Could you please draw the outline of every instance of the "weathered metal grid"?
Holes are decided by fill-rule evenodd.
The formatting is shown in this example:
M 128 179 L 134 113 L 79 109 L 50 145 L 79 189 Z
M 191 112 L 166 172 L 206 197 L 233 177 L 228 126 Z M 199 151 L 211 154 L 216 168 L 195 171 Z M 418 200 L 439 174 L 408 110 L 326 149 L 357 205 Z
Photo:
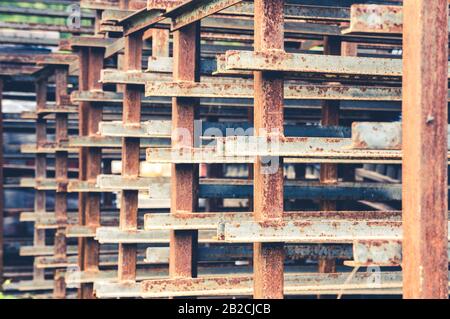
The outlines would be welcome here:
M 164 295 L 152 294 L 152 291 L 156 292 L 157 291 L 159 286 L 157 285 L 161 285 L 166 286 L 164 285 L 169 284 L 169 282 L 165 281 L 157 281 L 153 282 L 144 283 L 144 289 L 147 289 L 151 292 L 147 293 L 145 293 L 142 295 L 147 297 L 156 296 L 165 296 L 167 295 Z M 221 294 L 236 294 L 236 295 L 243 294 L 247 294 L 250 292 L 251 294 L 251 290 L 249 290 L 248 291 L 248 286 L 242 290 L 240 290 L 240 288 L 236 286 L 236 287 L 231 282 L 230 290 L 228 290 L 228 293 L 226 292 L 221 292 L 224 290 L 217 290 L 217 289 L 209 292 L 207 291 L 206 293 L 207 295 L 216 293 Z M 193 282 L 197 282 L 197 281 L 194 280 L 194 281 L 188 279 L 187 281 L 183 281 L 181 280 L 179 281 L 175 280 L 175 285 L 176 289 L 170 293 L 170 290 L 167 296 L 171 296 L 181 295 L 188 294 L 189 296 L 189 292 L 181 292 L 183 289 L 183 285 L 188 285 L 192 283 Z M 180 229 L 176 231 L 171 228 L 174 232 L 175 235 L 177 231 L 181 234 L 183 234 L 183 231 L 185 235 L 186 235 L 190 234 L 191 238 L 194 233 L 192 232 L 199 228 L 197 228 L 191 225 L 191 227 L 188 226 L 188 227 Z M 178 165 L 184 165 L 188 164 L 191 165 L 195 165 L 195 163 L 200 163 L 204 162 L 204 159 L 202 157 L 200 160 L 194 161 L 187 159 L 182 159 L 180 160 Z M 384 158 L 383 156 L 401 158 L 401 154 L 389 154 L 389 152 L 386 154 L 372 154 L 373 157 L 371 158 Z M 123 291 L 123 295 L 121 295 L 121 289 L 115 290 L 113 288 L 114 292 L 110 295 L 106 294 L 103 296 L 129 296 L 128 294 L 131 292 L 124 290 Z M 377 69 L 376 72 L 373 74 L 384 76 L 389 76 L 399 74 L 398 72 L 396 73 L 389 73 L 389 69 L 387 72 L 382 71 L 384 72 L 378 73 Z M 293 70 L 281 68 L 278 70 L 274 70 L 270 68 L 268 71 L 275 71 L 284 70 L 298 72 L 302 72 L 304 71 L 299 68 L 297 69 L 294 68 Z M 198 282 L 200 284 L 200 290 L 204 289 L 204 287 L 209 287 L 207 282 L 206 284 L 200 280 Z M 126 79 L 122 81 L 127 85 L 137 84 L 132 81 L 136 81 L 134 80 L 130 81 Z M 391 237 L 387 236 L 392 239 L 393 238 L 397 240 L 398 240 L 399 233 L 394 232 Z M 397 292 L 398 290 L 398 288 L 402 286 L 400 285 L 399 287 L 399 283 L 398 278 L 397 276 L 397 283 L 393 286 L 388 288 L 397 288 Z M 181 216 L 184 221 L 186 218 L 186 214 L 185 216 L 186 210 L 182 210 L 182 214 L 180 214 L 180 218 Z M 264 72 L 267 72 L 265 68 L 267 67 L 265 66 L 261 66 L 259 70 L 264 74 Z M 270 291 L 270 289 L 265 291 L 262 289 L 263 292 L 260 293 L 264 293 L 269 294 L 274 293 L 274 292 L 275 291 Z M 103 289 L 102 287 L 108 287 L 108 285 L 99 283 L 98 286 L 99 287 Z M 283 291 L 279 289 L 275 292 L 276 293 L 278 293 L 278 296 L 282 295 Z M 361 233 L 362 234 L 364 234 L 368 231 L 367 227 L 366 229 L 362 228 Z M 269 155 L 276 156 L 283 156 L 282 154 L 272 153 Z M 258 286 L 257 281 L 260 279 L 264 279 L 260 277 L 255 277 L 255 285 L 256 283 Z M 226 284 L 225 281 L 221 281 L 224 280 L 220 278 L 218 279 L 221 285 L 222 284 Z M 266 236 L 263 231 L 262 234 L 261 232 L 262 238 L 266 238 L 267 239 L 269 237 L 263 237 Z M 189 93 L 187 93 L 186 96 L 192 98 L 198 97 L 196 96 L 189 96 Z M 304 289 L 307 291 L 310 293 L 315 290 L 312 289 L 308 290 L 309 289 Z M 350 238 L 354 238 L 355 234 L 358 234 L 356 233 L 352 233 Z M 133 296 L 139 295 L 139 292 L 136 292 L 136 289 Z M 130 244 L 134 244 L 133 239 L 130 240 L 132 241 L 127 242 Z M 138 165 L 139 162 L 134 161 L 133 164 L 134 165 Z M 263 154 L 257 153 L 254 154 L 251 155 L 254 155 L 259 156 Z M 190 256 L 186 256 L 186 258 L 188 258 L 192 259 L 193 256 L 192 255 Z M 236 156 L 231 153 L 226 156 Z M 254 223 L 251 223 L 251 220 L 249 226 L 254 226 Z M 281 234 L 275 234 L 274 237 L 275 238 L 280 235 Z M 188 264 L 184 263 L 182 264 L 183 268 Z M 198 64 L 200 64 L 201 63 L 196 63 L 195 65 L 198 69 Z M 293 236 L 295 237 L 294 241 L 298 240 L 298 237 Z M 111 290 L 108 290 L 101 290 L 100 288 L 100 291 L 104 291 L 107 292 Z M 330 69 L 326 69 L 326 72 L 330 72 Z M 153 157 L 152 154 L 148 154 L 151 155 L 148 157 L 152 158 Z M 199 292 L 194 293 L 200 295 L 202 294 Z M 293 226 L 291 225 L 287 224 L 286 227 Z M 274 57 L 276 55 L 270 55 L 270 57 Z M 235 285 L 238 281 L 233 281 Z M 359 289 L 355 288 L 355 291 L 358 292 L 358 290 Z M 297 154 L 295 155 L 290 155 L 293 156 L 300 156 Z M 281 277 L 280 281 L 284 280 L 283 279 L 283 277 Z M 128 137 L 134 139 L 137 137 Z M 227 237 L 226 233 L 224 234 L 225 238 Z M 273 267 L 273 264 L 270 264 L 270 267 Z M 121 272 L 119 270 L 119 277 L 120 279 L 120 274 Z M 243 282 L 246 282 L 246 279 L 243 279 Z M 223 225 L 221 221 L 220 223 L 217 224 Z M 315 155 L 319 157 L 322 155 L 318 154 L 320 155 Z M 305 222 L 301 220 L 297 222 Z M 280 273 L 278 270 L 277 274 L 279 275 Z M 214 162 L 214 158 L 211 162 L 211 163 Z M 130 186 L 131 190 L 133 187 L 134 186 Z M 101 236 L 98 236 L 101 241 Z M 156 288 L 152 285 L 155 284 L 156 286 Z M 313 72 L 317 72 L 315 69 Z M 350 75 L 352 71 L 350 69 Z M 214 157 L 215 154 L 214 153 L 212 157 Z M 231 229 L 233 229 L 233 228 L 231 224 Z M 235 289 L 237 290 L 233 290 L 233 288 L 237 288 Z M 332 287 L 327 289 L 331 289 L 332 291 Z M 303 290 L 301 289 L 297 290 L 299 291 Z M 261 114 L 258 113 L 259 117 Z M 252 159 L 251 159 L 250 162 L 254 160 Z M 275 239 L 274 242 L 278 241 Z M 317 288 L 317 290 L 316 291 L 321 289 Z M 397 150 L 398 148 L 398 143 L 397 145 Z M 316 160 L 317 157 L 313 159 Z M 225 222 L 225 227 L 227 226 Z M 110 286 L 109 286 L 109 289 L 112 287 Z M 256 85 L 257 85 L 257 83 L 253 84 Z M 191 274 L 190 276 L 192 276 L 192 271 Z M 321 293 L 319 292 L 314 292 L 317 293 Z M 196 44 L 192 44 L 190 45 L 194 45 Z M 326 120 L 326 116 L 325 114 L 325 118 Z M 330 164 L 326 164 L 324 165 L 328 165 Z M 279 227 L 278 225 L 275 227 Z M 381 225 L 379 226 L 383 226 L 385 225 Z M 121 241 L 119 238 L 119 242 Z M 344 239 L 340 239 L 338 240 L 342 240 Z M 131 269 L 134 267 L 130 267 Z M 287 282 L 289 283 L 289 279 Z M 287 293 L 289 293 L 289 289 L 288 291 Z M 228 63 L 228 61 L 225 62 Z M 228 68 L 228 66 L 225 67 Z M 239 69 L 241 68 L 239 67 L 238 67 Z M 176 70 L 176 68 L 173 69 Z M 180 100 L 182 99 L 180 98 L 179 98 Z M 135 101 L 134 101 L 135 103 L 137 102 Z M 174 123 L 171 124 L 174 125 Z M 216 161 L 218 161 L 217 158 Z M 133 183 L 130 184 L 133 185 Z M 283 210 L 282 208 L 281 212 Z M 258 252 L 259 251 L 255 252 L 258 253 Z M 127 285 L 129 285 L 128 282 Z M 211 284 L 212 283 L 208 284 L 211 285 Z M 296 291 L 295 288 L 294 291 Z M 199 49 L 198 47 L 197 50 Z M 176 59 L 175 62 L 176 64 Z M 256 106 L 255 109 L 256 111 Z M 283 126 L 282 124 L 281 127 Z M 157 158 L 156 161 L 158 160 Z M 282 197 L 281 200 L 282 202 Z M 176 239 L 175 242 L 176 244 Z M 243 292 L 246 291 L 245 293 Z M 289 288 L 289 284 L 288 287 Z

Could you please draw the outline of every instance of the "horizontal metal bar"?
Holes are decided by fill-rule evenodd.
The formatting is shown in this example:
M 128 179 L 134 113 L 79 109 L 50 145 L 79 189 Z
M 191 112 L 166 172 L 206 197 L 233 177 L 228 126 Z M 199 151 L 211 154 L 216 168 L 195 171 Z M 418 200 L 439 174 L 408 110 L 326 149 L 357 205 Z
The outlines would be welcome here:
M 292 181 L 286 181 L 284 188 L 284 197 L 287 199 L 306 199 L 351 200 L 401 200 L 401 184 L 396 184 L 389 185 L 378 183 L 351 183 L 347 182 L 329 185 L 316 182 Z M 201 179 L 198 192 L 200 198 L 247 198 L 253 196 L 253 181 L 242 179 Z M 153 178 L 140 178 L 136 180 L 130 180 L 126 181 L 126 186 L 117 185 L 120 181 L 120 176 L 111 176 L 103 175 L 105 179 L 110 179 L 115 181 L 114 185 L 105 183 L 103 191 L 116 187 L 124 187 L 149 192 L 140 194 L 144 198 L 157 200 L 158 199 L 170 199 L 170 182 L 152 183 Z
M 118 21 L 123 19 L 128 16 L 134 12 L 134 10 L 114 9 L 107 9 L 101 11 L 101 20 L 104 21 L 118 22 Z
M 362 75 L 388 77 L 402 77 L 402 60 L 398 59 L 378 58 L 353 57 L 349 56 L 337 56 L 327 55 L 319 57 L 315 55 L 298 53 L 287 53 L 283 51 L 268 51 L 262 52 L 240 51 L 231 50 L 226 52 L 225 57 L 225 69 L 230 70 L 257 71 L 299 72 L 332 74 L 345 75 Z
M 55 251 L 55 247 L 53 246 L 21 246 L 20 248 L 19 255 L 22 256 L 49 256 L 53 255 Z M 74 255 L 78 254 L 78 250 L 77 246 L 68 246 L 66 252 L 69 255 Z
M 93 192 L 105 192 L 97 186 L 95 181 L 89 181 L 73 180 L 75 181 L 70 181 L 67 188 L 68 192 L 78 192 L 83 193 L 88 192 L 92 193 Z
M 128 36 L 134 33 L 139 32 L 145 31 L 153 25 L 159 22 L 165 18 L 162 15 L 163 11 L 158 9 L 154 9 L 148 10 L 148 8 L 144 8 L 134 12 L 129 15 L 118 21 L 118 25 L 123 27 L 123 36 Z
M 284 88 L 284 99 L 300 99 L 307 100 L 311 99 L 342 100 L 375 101 L 401 101 L 401 89 L 393 87 L 344 86 L 330 85 L 311 85 L 293 84 L 287 83 Z M 196 97 L 203 98 L 207 97 L 214 98 L 254 98 L 254 90 L 253 83 L 242 83 L 233 85 L 228 83 L 220 84 L 216 84 L 204 82 L 153 82 L 146 83 L 145 95 L 150 96 L 173 97 Z
M 169 197 L 159 198 L 152 198 L 147 194 L 141 194 L 141 191 L 138 195 L 138 208 L 143 209 L 167 209 L 171 207 L 171 201 Z M 120 209 L 121 205 L 121 201 L 117 201 L 117 208 Z
M 353 255 L 351 245 L 287 245 L 285 248 L 285 254 L 286 261 L 302 259 L 308 258 L 312 260 L 320 258 L 352 259 Z M 253 256 L 253 250 L 251 245 L 216 245 L 202 246 L 198 247 L 197 256 L 199 262 L 226 262 L 244 260 L 252 260 Z M 146 257 L 145 262 L 149 264 L 168 264 L 170 251 L 168 247 L 151 247 L 146 249 Z
M 65 279 L 68 286 L 72 287 L 76 287 L 80 284 L 84 283 L 105 282 L 109 282 L 113 283 L 117 278 L 117 270 L 102 270 L 100 271 L 72 271 L 66 272 L 66 276 Z M 151 278 L 166 277 L 168 274 L 168 269 L 155 268 L 157 269 L 137 269 L 136 276 L 136 280 L 138 281 Z
M 112 38 L 104 38 L 96 36 L 86 37 L 88 36 L 74 36 L 69 39 L 69 44 L 72 49 L 75 49 L 79 47 L 91 47 L 105 48 L 110 45 L 116 40 Z
M 65 113 L 69 114 L 70 113 L 77 113 L 78 111 L 78 107 L 74 106 L 60 106 L 56 107 L 49 107 L 36 109 L 36 114 L 43 115 L 55 113 L 63 114 Z
M 45 146 L 41 146 L 37 147 L 36 144 L 21 144 L 21 153 L 28 154 L 53 154 L 57 152 L 62 152 L 77 153 L 79 149 L 75 148 L 70 148 L 62 146 L 60 146 L 54 143 L 48 142 L 47 142 Z
M 139 297 L 140 293 L 140 283 L 134 282 L 121 282 L 119 283 L 111 281 L 105 281 L 99 280 L 94 283 L 94 288 L 95 294 L 97 298 L 135 298 Z
M 290 242 L 313 243 L 350 243 L 354 241 L 367 240 L 387 240 L 394 241 L 401 240 L 402 236 L 402 223 L 398 221 L 350 221 L 335 220 L 331 221 L 314 221 L 292 222 L 268 222 L 264 223 L 252 222 L 248 222 L 232 224 L 225 224 L 219 231 L 218 237 L 228 242 Z
M 146 151 L 146 161 L 149 163 L 181 163 L 179 164 L 188 163 L 221 163 L 225 164 L 240 163 L 253 163 L 255 158 L 251 157 L 238 156 L 234 157 L 225 156 L 219 153 L 213 148 L 172 149 L 170 148 L 148 148 Z
M 100 135 L 104 136 L 117 137 L 133 137 L 146 138 L 155 137 L 166 138 L 170 138 L 172 134 L 172 125 L 171 121 L 161 120 L 154 120 L 150 121 L 142 122 L 138 125 L 134 124 L 124 125 L 123 122 L 99 122 L 99 131 Z
M 139 176 L 146 177 L 171 177 L 171 166 L 167 164 L 155 164 L 144 162 L 139 162 Z M 117 160 L 111 162 L 111 174 L 121 174 L 122 170 L 122 161 Z
M 158 9 L 167 11 L 182 4 L 186 0 L 147 0 L 147 10 Z
M 285 157 L 346 158 L 373 159 L 401 159 L 401 150 L 390 150 L 352 149 L 352 140 L 348 138 L 316 138 L 286 137 L 280 138 L 279 135 L 272 134 L 266 137 L 235 136 L 231 137 L 217 138 L 217 153 L 226 156 L 281 156 Z
M 401 35 L 403 32 L 403 6 L 384 5 L 362 4 L 353 4 L 350 9 L 350 26 L 342 31 L 343 34 L 382 34 L 394 34 Z M 450 33 L 450 23 L 448 29 Z
M 61 182 L 49 178 L 45 179 L 24 178 L 20 178 L 20 185 L 21 187 L 34 188 L 38 190 L 60 190 L 60 188 Z M 63 182 L 65 183 L 72 182 L 69 180 L 65 181 Z

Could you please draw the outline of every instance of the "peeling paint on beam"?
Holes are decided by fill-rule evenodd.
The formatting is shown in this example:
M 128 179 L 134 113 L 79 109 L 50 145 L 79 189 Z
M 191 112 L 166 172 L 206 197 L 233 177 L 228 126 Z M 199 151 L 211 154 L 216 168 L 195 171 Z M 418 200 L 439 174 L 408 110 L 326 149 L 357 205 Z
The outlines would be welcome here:
M 165 229 L 174 230 L 205 229 L 217 229 L 222 223 L 240 223 L 253 221 L 253 212 L 223 213 L 182 213 L 160 214 L 146 214 L 144 218 L 144 230 L 161 230 Z M 373 220 L 378 219 L 401 221 L 401 212 L 389 211 L 383 212 L 379 211 L 349 212 L 344 211 L 334 212 L 330 211 L 324 212 L 306 212 L 285 212 L 283 215 L 283 221 L 308 220 L 321 220 L 327 217 L 331 219 L 344 219 L 346 218 L 358 220 L 367 219 Z
M 351 259 L 353 255 L 351 245 L 331 245 L 286 245 L 285 248 L 287 261 L 292 260 L 297 260 L 306 258 L 314 260 L 320 257 L 326 257 L 342 259 Z M 212 245 L 200 246 L 198 250 L 198 259 L 202 262 L 218 262 L 242 260 L 251 260 L 253 257 L 253 250 L 251 246 L 247 245 L 241 245 L 237 246 L 229 245 Z M 169 261 L 169 247 L 151 247 L 146 249 L 146 257 L 145 262 L 149 264 L 167 264 Z
M 123 26 L 123 36 L 128 36 L 134 33 L 144 31 L 151 27 L 155 24 L 163 20 L 164 18 L 162 15 L 163 11 L 158 9 L 148 10 L 148 8 L 144 8 L 134 12 L 128 16 L 118 21 L 118 25 Z
M 350 9 L 350 27 L 342 31 L 343 34 L 363 34 L 365 33 L 381 35 L 386 34 L 392 34 L 401 35 L 403 32 L 403 6 L 383 5 L 359 4 L 353 4 Z M 450 33 L 450 23 L 448 29 Z
M 254 157 L 244 156 L 228 157 L 219 153 L 213 148 L 182 148 L 178 149 L 166 148 L 148 148 L 146 151 L 146 162 L 151 163 L 170 163 L 185 164 L 189 163 L 193 164 L 208 163 L 222 163 L 227 164 L 238 163 L 251 163 L 254 161 Z
M 248 222 L 232 224 L 225 224 L 222 230 L 218 232 L 218 237 L 222 239 L 226 242 L 238 242 L 242 243 L 261 242 L 265 243 L 276 242 L 322 243 L 351 243 L 356 240 L 401 240 L 401 221 L 344 221 L 340 220 L 328 221 L 323 221 L 280 222 L 267 222 L 263 223 L 253 222 Z
M 105 69 L 101 71 L 101 77 L 100 82 L 104 83 L 115 84 L 124 84 L 143 85 L 147 82 L 152 81 L 170 81 L 171 77 L 166 75 L 160 74 L 144 73 L 144 72 L 132 70 L 133 71 L 124 71 L 112 69 Z
M 156 244 L 161 243 L 168 244 L 170 231 L 150 231 L 152 232 L 141 230 L 131 231 L 121 230 L 117 227 L 101 227 L 97 229 L 95 237 L 101 244 L 106 243 L 116 244 L 120 243 L 131 244 L 137 243 L 150 244 Z M 199 242 L 210 243 L 217 243 L 216 232 L 214 231 L 199 231 Z

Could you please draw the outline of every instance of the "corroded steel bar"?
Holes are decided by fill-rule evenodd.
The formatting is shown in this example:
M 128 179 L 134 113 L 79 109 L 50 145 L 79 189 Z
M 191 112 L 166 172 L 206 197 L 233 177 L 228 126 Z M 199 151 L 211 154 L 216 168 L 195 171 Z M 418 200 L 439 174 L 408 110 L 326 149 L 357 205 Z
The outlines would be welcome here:
M 351 243 L 356 240 L 402 240 L 402 221 L 366 220 L 359 221 L 351 220 L 325 220 L 312 220 L 280 222 L 248 222 L 232 224 L 225 224 L 223 228 L 219 230 L 218 237 L 227 242 L 233 242 L 244 243 L 259 240 L 266 242 L 278 242 L 281 240 L 285 242 L 314 243 Z
M 173 80 L 178 81 L 190 81 L 199 82 L 200 78 L 199 68 L 200 54 L 200 22 L 194 22 L 174 32 L 173 36 L 174 50 L 174 65 Z M 171 277 L 183 277 L 188 278 L 197 276 L 197 265 L 196 254 L 198 238 L 198 231 L 171 231 L 170 238 L 170 253 L 169 272 Z M 197 194 L 199 170 L 198 165 L 192 164 L 172 164 L 171 203 L 171 212 L 182 210 L 189 212 L 196 212 L 198 205 L 198 199 Z M 173 98 L 172 111 L 172 127 L 174 131 L 172 135 L 172 148 L 194 147 L 194 121 L 196 117 L 196 107 L 199 103 L 197 99 Z M 191 137 L 185 138 L 181 135 L 180 128 L 188 131 Z
M 403 142 L 403 213 L 404 230 L 403 251 L 403 269 L 404 277 L 403 298 L 448 298 L 448 263 L 447 240 L 448 234 L 447 211 L 448 207 L 447 144 L 447 130 L 448 118 L 447 101 L 448 79 L 448 1 L 405 0 L 403 4 L 404 17 L 403 48 L 404 61 L 403 68 Z
M 47 102 L 47 82 L 45 79 L 41 79 L 36 82 L 36 109 L 44 108 Z M 45 154 L 36 154 L 35 163 L 36 166 L 35 171 L 35 179 L 37 180 L 46 178 L 47 172 L 47 163 Z M 47 125 L 46 120 L 39 116 L 36 122 L 36 146 L 38 147 L 46 142 L 47 138 L 46 134 Z M 42 213 L 46 211 L 46 195 L 45 191 L 35 190 L 35 194 L 34 211 L 38 213 Z M 35 228 L 34 231 L 33 245 L 41 247 L 45 246 L 45 230 L 40 230 Z M 33 281 L 44 281 L 44 274 L 43 270 L 39 269 L 34 264 L 33 273 Z
M 391 33 L 396 34 L 401 34 L 403 27 L 403 11 L 402 6 L 382 5 L 374 5 L 359 4 L 355 5 L 352 5 L 350 9 L 350 25 L 348 29 L 343 30 L 343 34 L 356 33 L 368 33 L 375 34 L 373 33 L 387 34 Z
M 253 212 L 227 213 L 200 213 L 188 214 L 180 212 L 175 214 L 146 214 L 144 221 L 144 230 L 150 230 L 173 229 L 218 229 L 222 223 L 239 223 L 252 221 Z M 299 219 L 306 219 L 310 220 L 327 218 L 338 219 L 351 218 L 356 219 L 369 219 L 374 220 L 378 219 L 397 220 L 401 220 L 401 212 L 395 211 L 390 212 L 374 211 L 349 212 L 345 211 L 332 211 L 310 212 L 300 212 L 302 213 L 288 212 L 283 212 L 283 221 Z
M 134 190 L 124 190 L 121 195 L 120 220 L 120 229 L 130 231 L 137 229 L 138 199 L 138 191 Z M 141 94 L 138 87 L 131 85 L 125 85 L 123 95 L 123 124 L 139 124 L 141 119 Z M 129 137 L 124 137 L 122 149 L 122 176 L 131 178 L 139 176 L 139 138 Z M 118 281 L 134 281 L 136 277 L 136 257 L 137 246 L 134 244 L 119 244 Z M 125 37 L 125 44 L 124 71 L 141 71 L 142 49 L 143 44 L 141 31 Z
M 199 21 L 204 18 L 214 14 L 220 11 L 236 4 L 243 0 L 193 0 L 191 1 L 186 1 L 179 6 L 165 13 L 165 16 L 172 18 L 172 31 L 178 30 L 183 27 L 194 23 Z
M 282 77 L 275 73 L 265 72 L 254 72 L 254 123 L 256 136 L 264 136 L 275 132 L 283 134 L 284 119 L 283 114 L 284 83 Z M 261 157 L 257 157 L 253 166 L 254 182 L 254 189 L 253 200 L 255 220 L 263 222 L 269 219 L 281 219 L 283 212 L 283 158 L 273 158 L 269 166 Z M 254 298 L 278 298 L 283 298 L 284 277 L 283 279 L 284 248 L 282 243 L 265 243 L 261 241 L 254 241 Z M 255 30 L 254 43 L 255 50 L 275 50 L 280 54 L 284 49 L 284 0 L 277 1 L 257 0 L 254 2 Z
M 103 64 L 104 48 L 86 48 L 82 47 L 80 51 L 80 71 L 79 82 L 80 90 L 86 91 L 91 90 L 101 90 L 102 86 L 99 80 L 100 74 Z M 100 194 L 92 193 L 79 193 L 79 224 L 97 228 L 100 224 Z M 80 149 L 79 169 L 79 177 L 80 181 L 84 181 L 95 180 L 96 176 L 101 172 L 101 148 L 84 147 Z M 95 103 L 87 102 L 80 102 L 79 117 L 79 127 L 80 136 L 88 136 L 96 134 L 101 117 L 102 109 L 97 107 Z M 94 270 L 98 269 L 98 253 L 99 247 L 97 242 L 90 238 L 79 238 L 79 266 L 81 270 Z M 79 294 L 80 298 L 89 299 L 94 297 L 92 284 L 84 284 L 80 286 Z

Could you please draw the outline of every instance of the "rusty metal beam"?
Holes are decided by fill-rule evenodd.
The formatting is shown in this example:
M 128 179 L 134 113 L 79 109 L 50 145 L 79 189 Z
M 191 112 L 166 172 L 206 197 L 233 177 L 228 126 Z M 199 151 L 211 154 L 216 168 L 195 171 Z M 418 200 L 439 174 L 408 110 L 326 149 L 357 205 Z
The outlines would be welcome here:
M 54 252 L 55 258 L 66 259 L 66 242 L 65 229 L 67 222 L 67 196 L 68 162 L 68 152 L 63 151 L 55 153 L 55 178 L 58 184 L 57 191 L 55 195 L 55 214 L 57 221 L 57 229 L 55 235 L 55 250 Z M 67 94 L 68 66 L 61 66 L 55 69 L 56 98 L 56 108 L 63 107 Z M 67 141 L 68 135 L 68 119 L 67 114 L 56 114 L 56 143 L 61 143 Z M 54 298 L 63 299 L 66 295 L 66 287 L 63 274 L 62 269 L 56 269 L 55 274 Z
M 243 0 L 193 0 L 191 1 L 186 1 L 182 3 L 178 6 L 174 8 L 167 11 L 164 16 L 172 19 L 172 27 L 171 25 L 172 32 L 178 30 L 185 26 L 187 26 L 227 8 L 241 2 Z
M 81 47 L 80 52 L 80 68 L 79 85 L 81 90 L 101 90 L 103 85 L 99 82 L 100 72 L 103 65 L 104 48 L 91 48 Z M 79 224 L 91 227 L 96 227 L 100 225 L 100 194 L 94 193 L 79 193 Z M 79 168 L 79 181 L 86 181 L 95 180 L 96 176 L 101 173 L 101 149 L 86 147 L 80 149 Z M 97 133 L 98 128 L 98 124 L 101 120 L 102 108 L 97 107 L 95 103 L 85 102 L 80 102 L 79 111 L 79 136 L 89 136 Z M 79 266 L 81 270 L 93 270 L 98 269 L 98 253 L 99 247 L 97 242 L 90 238 L 79 238 Z M 79 297 L 85 299 L 94 298 L 93 288 L 92 284 L 81 285 L 79 292 Z
M 3 165 L 4 167 L 3 159 L 3 113 L 2 109 L 3 91 L 4 81 L 2 77 L 0 77 L 0 117 L 1 115 L 0 122 L 0 146 L 2 149 L 0 149 L 0 184 L 1 182 L 0 189 L 0 287 L 4 287 L 3 286 L 4 276 L 4 263 L 3 259 L 4 254 L 3 250 L 4 234 L 3 230 L 4 224 L 4 197 L 3 190 L 4 192 L 3 181 Z M 4 288 L 0 288 L 1 292 Z
M 45 107 L 47 100 L 47 81 L 43 79 L 36 81 L 36 109 L 38 110 Z M 47 130 L 46 120 L 38 116 L 36 123 L 36 146 L 39 147 L 45 143 L 47 139 L 47 135 L 46 128 Z M 47 174 L 47 169 L 46 154 L 36 154 L 36 158 L 35 179 L 45 179 Z M 42 213 L 46 211 L 46 191 L 36 190 L 35 195 L 34 212 Z M 41 247 L 45 245 L 45 230 L 34 229 L 33 245 Z M 36 267 L 36 259 L 33 271 L 33 281 L 40 281 L 44 280 L 44 272 Z
M 403 141 L 407 141 L 403 146 L 403 221 L 404 225 L 403 256 L 403 294 L 404 298 L 448 298 L 448 263 L 447 240 L 448 234 L 447 211 L 448 207 L 447 140 L 448 111 L 447 106 L 448 74 L 448 1 L 404 0 L 404 8 L 403 53 L 404 57 L 403 72 Z
M 227 51 L 225 57 L 226 60 L 225 65 L 226 70 L 261 71 L 295 72 L 318 73 L 344 75 L 359 75 L 389 77 L 402 77 L 402 60 L 398 59 L 380 58 L 351 57 L 333 56 L 329 55 L 323 56 L 319 59 L 316 55 L 299 53 L 288 53 L 275 51 L 267 49 L 259 52 L 239 51 Z
M 124 190 L 121 195 L 120 220 L 119 226 L 122 231 L 132 231 L 137 229 L 138 199 L 138 190 Z M 126 178 L 136 178 L 139 174 L 139 138 L 129 137 L 123 137 L 122 148 L 122 176 Z M 141 119 L 141 92 L 136 86 L 130 85 L 125 85 L 123 93 L 123 124 L 139 124 Z M 122 244 L 119 245 L 118 279 L 120 282 L 129 281 L 134 281 L 136 278 L 136 257 L 137 246 L 134 244 Z M 124 67 L 125 72 L 130 71 L 141 71 L 142 51 L 143 41 L 141 32 L 136 32 L 125 37 L 125 44 Z
M 331 100 L 327 101 L 324 101 L 322 107 L 322 113 L 321 124 L 324 126 L 338 126 L 340 121 L 340 102 L 337 100 Z M 321 164 L 320 169 L 320 182 L 327 184 L 337 184 L 338 180 L 338 164 Z M 341 55 L 341 49 L 342 43 L 340 39 L 336 37 L 324 37 L 324 55 Z M 336 273 L 336 260 L 332 258 L 321 258 L 318 262 L 318 273 Z M 337 209 L 337 202 L 326 200 L 324 201 L 320 201 L 320 210 L 333 211 Z M 319 294 L 318 298 L 320 298 Z

